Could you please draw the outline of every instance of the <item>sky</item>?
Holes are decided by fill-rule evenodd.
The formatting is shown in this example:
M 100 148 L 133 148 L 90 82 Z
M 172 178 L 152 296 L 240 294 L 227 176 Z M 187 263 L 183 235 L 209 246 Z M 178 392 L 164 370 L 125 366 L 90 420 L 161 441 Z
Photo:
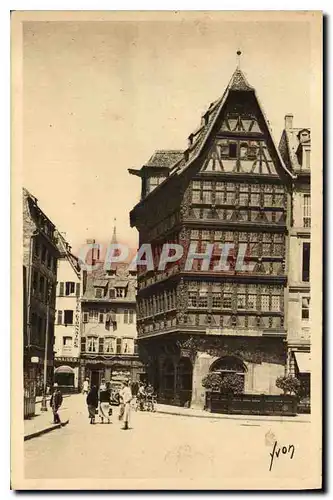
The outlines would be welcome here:
M 295 127 L 310 127 L 310 102 L 311 50 L 310 27 L 306 19 L 278 21 L 230 21 L 203 15 L 200 19 L 177 13 L 164 21 L 151 19 L 136 22 L 133 17 L 127 21 L 25 22 L 23 30 L 23 179 L 25 187 L 38 199 L 39 205 L 77 252 L 88 237 L 100 242 L 110 242 L 116 217 L 118 241 L 137 247 L 138 231 L 129 225 L 129 212 L 140 199 L 140 178 L 128 174 L 127 168 L 141 168 L 157 149 L 183 149 L 187 147 L 187 137 L 199 125 L 201 115 L 213 101 L 222 95 L 237 65 L 236 50 L 242 50 L 241 68 L 256 91 L 273 131 L 277 143 L 283 130 L 285 114 L 293 113 Z

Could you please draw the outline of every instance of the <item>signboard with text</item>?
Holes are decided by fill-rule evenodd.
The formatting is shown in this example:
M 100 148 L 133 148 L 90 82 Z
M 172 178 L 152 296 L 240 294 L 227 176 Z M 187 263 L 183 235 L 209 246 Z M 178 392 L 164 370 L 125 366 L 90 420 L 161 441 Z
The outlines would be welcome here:
M 229 329 L 218 327 L 209 327 L 211 328 L 206 328 L 206 334 L 208 335 L 229 336 L 262 336 L 263 332 L 261 330 L 247 329 Z

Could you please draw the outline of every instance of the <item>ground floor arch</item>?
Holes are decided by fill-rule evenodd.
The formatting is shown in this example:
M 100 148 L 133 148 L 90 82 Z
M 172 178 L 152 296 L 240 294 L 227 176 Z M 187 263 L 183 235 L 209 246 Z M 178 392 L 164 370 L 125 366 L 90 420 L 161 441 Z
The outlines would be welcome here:
M 69 366 L 65 365 L 62 365 L 55 369 L 54 374 L 54 379 L 56 383 L 60 386 L 74 387 L 75 377 L 74 369 Z
M 245 386 L 245 375 L 247 371 L 247 368 L 242 359 L 236 356 L 225 356 L 219 358 L 213 362 L 209 369 L 210 372 L 214 372 L 219 373 L 222 378 L 223 379 L 229 376 L 233 377 L 237 377 L 241 384 L 242 389 L 241 392 L 244 392 Z

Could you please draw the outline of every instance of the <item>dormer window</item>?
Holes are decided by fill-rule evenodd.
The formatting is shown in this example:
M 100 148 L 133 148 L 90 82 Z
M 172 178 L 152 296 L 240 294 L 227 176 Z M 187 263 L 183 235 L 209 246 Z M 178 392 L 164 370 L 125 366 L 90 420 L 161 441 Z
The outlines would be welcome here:
M 305 149 L 304 147 L 303 151 L 302 160 L 302 167 L 305 169 L 309 170 L 310 168 L 310 149 Z
M 310 131 L 306 129 L 299 131 L 298 137 L 300 142 L 301 143 L 305 142 L 310 141 Z
M 101 288 L 96 288 L 95 291 L 95 298 L 99 298 L 99 299 L 103 297 L 104 293 L 103 294 L 104 290 Z
M 125 298 L 126 294 L 126 289 L 122 287 L 118 287 L 114 290 L 116 290 L 116 297 L 119 298 Z
M 147 194 L 153 191 L 158 185 L 162 183 L 165 178 L 166 177 L 160 176 L 156 177 L 151 177 L 147 179 Z

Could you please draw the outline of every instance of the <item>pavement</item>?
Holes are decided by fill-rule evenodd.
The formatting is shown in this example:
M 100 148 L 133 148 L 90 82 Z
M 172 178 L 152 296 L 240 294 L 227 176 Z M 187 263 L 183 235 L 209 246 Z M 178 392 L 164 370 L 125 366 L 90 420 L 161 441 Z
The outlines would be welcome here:
M 228 414 L 212 413 L 204 410 L 189 408 L 179 407 L 168 405 L 156 404 L 156 412 L 164 414 L 191 417 L 214 419 L 223 419 L 247 421 L 281 422 L 286 422 L 311 423 L 311 414 L 299 414 L 294 417 L 290 416 L 274 416 L 252 415 L 244 415 Z
M 55 480 L 76 480 L 79 489 L 90 488 L 88 482 L 97 480 L 114 481 L 126 481 L 127 488 L 136 486 L 136 482 L 158 489 L 167 481 L 171 489 L 181 480 L 191 480 L 192 487 L 198 479 L 205 481 L 219 480 L 221 489 L 227 488 L 236 477 L 243 481 L 250 477 L 261 485 L 264 475 L 268 481 L 274 480 L 294 482 L 294 478 L 303 474 L 305 486 L 313 463 L 313 445 L 310 437 L 313 427 L 307 422 L 298 423 L 296 419 L 288 421 L 282 420 L 272 421 L 267 419 L 259 421 L 251 417 L 225 418 L 209 413 L 203 418 L 187 418 L 195 410 L 179 409 L 177 416 L 166 412 L 166 405 L 158 405 L 158 412 L 132 412 L 130 430 L 122 430 L 122 424 L 118 420 L 118 407 L 113 407 L 112 423 L 90 425 L 84 395 L 73 395 L 64 400 L 61 418 L 70 418 L 69 424 L 59 430 L 42 435 L 36 439 L 30 439 L 24 443 L 24 474 L 26 479 L 43 480 L 45 485 Z M 280 447 L 294 445 L 295 457 L 281 453 L 274 458 L 273 469 L 269 471 L 274 442 Z M 39 416 L 47 420 L 48 416 Z
M 68 402 L 67 398 L 66 394 L 64 397 L 62 406 L 59 412 L 61 420 L 61 424 L 53 424 L 53 414 L 52 410 L 49 405 L 50 397 L 47 398 L 47 411 L 41 411 L 41 404 L 42 398 L 36 398 L 35 415 L 29 419 L 24 420 L 24 439 L 25 441 L 39 436 L 46 433 L 60 428 L 68 424 L 69 420 Z
M 24 421 L 24 440 L 28 440 L 42 435 L 65 426 L 69 423 L 70 410 L 75 402 L 83 400 L 81 394 L 70 395 L 65 395 L 63 404 L 59 413 L 62 423 L 60 424 L 53 424 L 53 416 L 50 406 L 48 397 L 48 412 L 41 412 L 41 398 L 37 399 L 36 404 L 36 415 L 30 419 Z M 175 416 L 202 418 L 209 419 L 221 419 L 247 421 L 278 422 L 286 422 L 311 423 L 311 415 L 297 415 L 296 417 L 268 416 L 234 415 L 211 413 L 204 410 L 189 408 L 178 407 L 169 405 L 156 404 L 156 413 Z

